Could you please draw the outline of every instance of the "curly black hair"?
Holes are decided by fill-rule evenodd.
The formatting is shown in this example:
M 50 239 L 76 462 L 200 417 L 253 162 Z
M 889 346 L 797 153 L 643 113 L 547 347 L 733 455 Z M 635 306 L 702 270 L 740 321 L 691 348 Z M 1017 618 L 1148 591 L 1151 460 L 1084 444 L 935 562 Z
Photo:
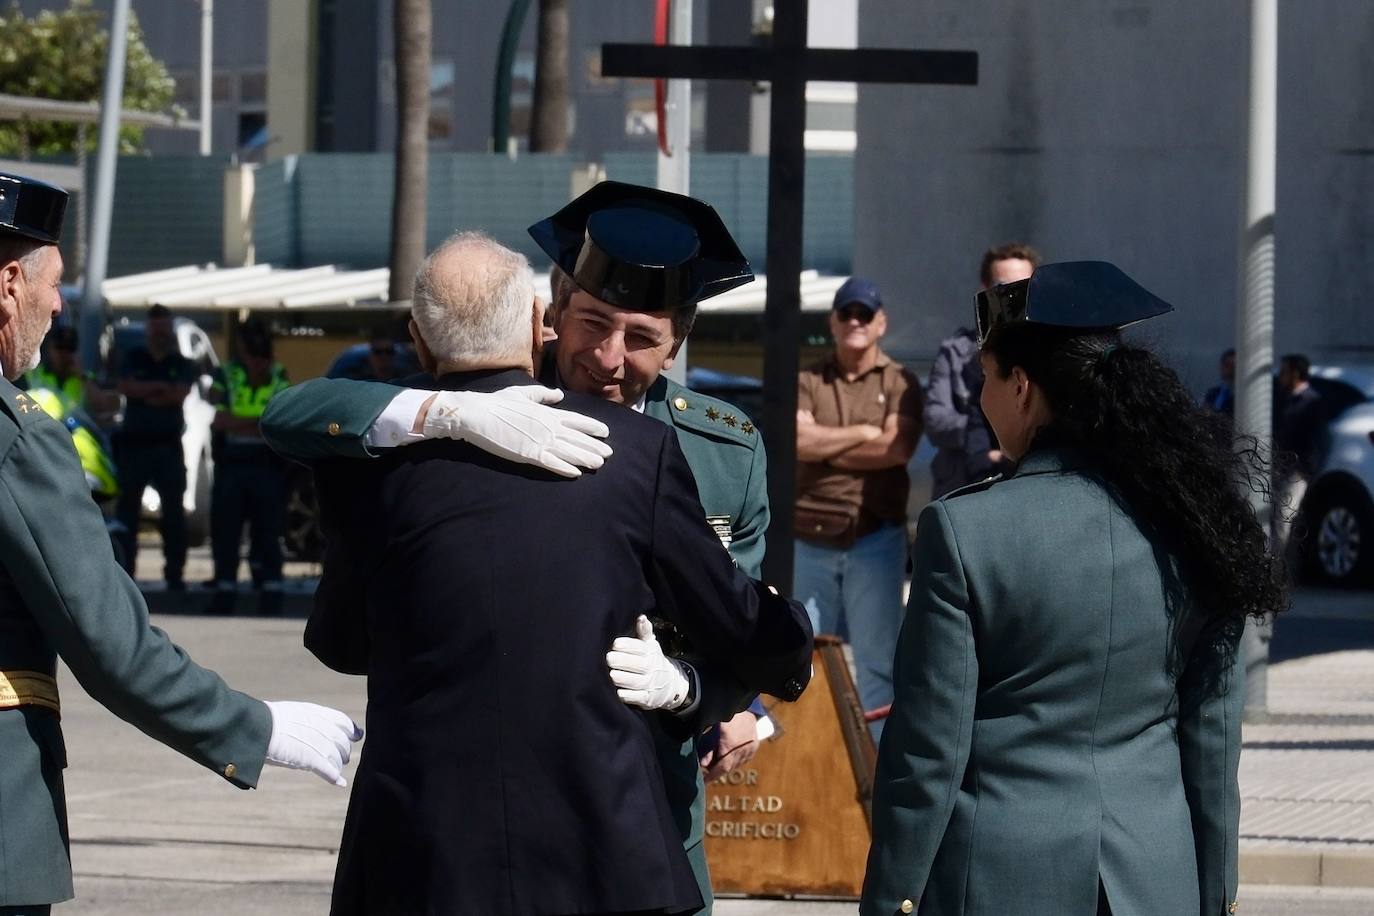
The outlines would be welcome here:
M 1266 463 L 1253 442 L 1237 450 L 1223 420 L 1198 405 L 1176 374 L 1147 349 L 1126 343 L 1117 331 L 1081 331 L 1020 322 L 996 327 L 984 345 L 1004 377 L 1017 365 L 1044 391 L 1053 419 L 1036 433 L 1032 448 L 1065 448 L 1077 452 L 1146 530 L 1155 533 L 1173 559 L 1197 607 L 1216 624 L 1240 624 L 1247 615 L 1258 618 L 1284 610 L 1288 603 L 1285 568 L 1273 553 L 1249 497 L 1267 489 Z

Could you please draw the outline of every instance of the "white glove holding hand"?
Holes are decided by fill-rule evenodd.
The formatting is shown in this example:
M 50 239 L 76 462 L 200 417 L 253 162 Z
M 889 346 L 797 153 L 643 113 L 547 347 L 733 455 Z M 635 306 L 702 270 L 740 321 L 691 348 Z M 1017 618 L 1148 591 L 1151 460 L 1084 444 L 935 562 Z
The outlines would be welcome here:
M 610 432 L 604 423 L 577 413 L 550 407 L 563 399 L 563 392 L 535 385 L 516 385 L 491 393 L 448 391 L 440 392 L 430 401 L 421 431 L 426 439 L 445 438 L 468 442 L 489 453 L 517 463 L 536 465 L 565 477 L 575 478 L 581 475 L 581 468 L 598 469 L 613 452 L 603 440 Z
M 652 623 L 642 614 L 636 621 L 636 637 L 617 637 L 607 657 L 611 678 L 623 703 L 647 710 L 677 710 L 686 705 L 694 672 L 687 664 L 665 656 L 653 632 Z
M 347 786 L 342 769 L 351 756 L 351 743 L 362 739 L 363 731 L 347 715 L 334 709 L 306 702 L 288 701 L 266 701 L 266 705 L 272 714 L 273 728 L 267 751 L 266 762 L 271 765 L 311 771 L 326 781 L 340 787 Z

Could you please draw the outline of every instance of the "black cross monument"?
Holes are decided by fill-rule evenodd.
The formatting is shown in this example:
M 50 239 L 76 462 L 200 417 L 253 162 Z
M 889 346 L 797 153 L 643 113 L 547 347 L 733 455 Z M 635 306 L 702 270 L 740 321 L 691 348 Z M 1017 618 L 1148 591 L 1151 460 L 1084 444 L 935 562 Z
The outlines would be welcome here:
M 771 515 L 764 579 L 790 592 L 793 572 L 793 532 L 796 453 L 795 426 L 799 364 L 800 302 L 799 276 L 802 264 L 804 167 L 805 87 L 808 80 L 855 82 L 967 85 L 977 84 L 978 58 L 975 52 L 872 49 L 828 49 L 807 47 L 808 0 L 775 0 L 771 47 L 711 47 L 605 44 L 602 51 L 602 75 L 616 77 L 747 80 L 771 82 L 768 214 L 767 219 L 764 387 L 765 403 L 762 427 L 769 465 L 768 487 Z

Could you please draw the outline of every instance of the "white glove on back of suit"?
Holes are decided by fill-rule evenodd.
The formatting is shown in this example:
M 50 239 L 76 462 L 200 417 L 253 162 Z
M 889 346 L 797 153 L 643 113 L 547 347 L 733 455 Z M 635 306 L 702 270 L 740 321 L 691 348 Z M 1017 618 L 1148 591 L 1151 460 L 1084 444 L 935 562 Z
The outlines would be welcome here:
M 562 400 L 564 392 L 535 385 L 516 385 L 493 393 L 446 391 L 437 393 L 429 407 L 422 429 L 425 439 L 445 438 L 469 442 L 484 451 L 517 463 L 536 465 L 565 477 L 580 477 L 581 468 L 598 469 L 613 452 L 603 440 L 610 432 L 604 423 L 571 411 L 556 409 L 550 406 Z
M 670 711 L 679 710 L 687 701 L 694 672 L 686 663 L 665 656 L 653 632 L 652 623 L 642 614 L 636 621 L 636 637 L 617 637 L 607 657 L 611 678 L 621 702 L 647 710 L 664 709 Z
M 364 731 L 342 712 L 312 703 L 292 701 L 266 701 L 266 705 L 272 714 L 273 727 L 265 761 L 270 765 L 311 771 L 326 781 L 340 787 L 347 786 L 342 770 L 351 757 L 351 743 L 361 739 Z

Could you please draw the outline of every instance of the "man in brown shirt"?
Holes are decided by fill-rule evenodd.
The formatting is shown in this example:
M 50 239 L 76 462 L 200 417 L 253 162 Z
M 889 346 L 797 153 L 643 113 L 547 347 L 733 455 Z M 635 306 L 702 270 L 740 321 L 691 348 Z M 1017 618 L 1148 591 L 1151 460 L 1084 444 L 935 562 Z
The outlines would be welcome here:
M 837 290 L 829 323 L 836 347 L 826 359 L 800 373 L 797 430 L 796 544 L 794 597 L 806 605 L 815 633 L 839 633 L 853 645 L 861 701 L 867 710 L 892 702 L 892 659 L 902 615 L 902 589 L 907 547 L 905 520 L 909 483 L 906 468 L 922 432 L 922 391 L 914 375 L 880 351 L 879 342 L 887 327 L 879 289 L 869 281 L 854 277 Z M 881 731 L 881 721 L 873 726 L 875 739 Z

